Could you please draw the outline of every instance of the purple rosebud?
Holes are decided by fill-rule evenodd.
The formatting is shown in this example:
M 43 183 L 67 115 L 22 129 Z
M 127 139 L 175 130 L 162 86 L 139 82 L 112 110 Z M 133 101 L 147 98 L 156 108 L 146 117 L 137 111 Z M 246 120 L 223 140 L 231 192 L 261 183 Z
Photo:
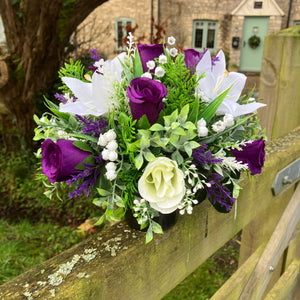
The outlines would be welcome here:
M 86 159 L 91 153 L 80 149 L 73 145 L 74 141 L 59 139 L 55 143 L 51 139 L 47 139 L 41 144 L 42 156 L 42 168 L 44 173 L 49 179 L 51 183 L 57 182 L 64 181 L 71 178 L 71 176 L 76 174 L 81 171 L 74 168 Z
M 260 140 L 256 140 L 251 143 L 247 144 L 244 146 L 242 146 L 242 150 L 240 151 L 236 149 L 231 150 L 231 153 L 235 156 L 236 160 L 237 160 L 243 163 L 247 163 L 252 175 L 259 174 L 261 173 L 261 170 L 264 164 L 265 158 L 265 142 L 262 137 Z
M 163 44 L 152 44 L 150 45 L 146 44 L 137 44 L 137 46 L 139 53 L 143 69 L 144 73 L 148 71 L 147 62 L 153 60 L 155 59 L 153 58 L 158 58 L 160 55 L 164 53 Z
M 144 115 L 146 115 L 148 119 L 150 124 L 154 124 L 157 120 L 159 116 L 160 111 L 164 109 L 163 105 L 162 100 L 167 94 L 167 89 L 163 83 L 147 78 L 141 77 L 133 79 L 130 83 L 130 87 L 127 87 L 127 93 L 130 100 L 130 106 L 132 115 L 134 119 L 138 120 Z
M 201 59 L 203 55 L 204 54 L 193 49 L 185 49 L 183 50 L 185 55 L 184 60 L 185 64 L 187 68 L 188 69 L 194 74 L 197 63 L 198 64 Z

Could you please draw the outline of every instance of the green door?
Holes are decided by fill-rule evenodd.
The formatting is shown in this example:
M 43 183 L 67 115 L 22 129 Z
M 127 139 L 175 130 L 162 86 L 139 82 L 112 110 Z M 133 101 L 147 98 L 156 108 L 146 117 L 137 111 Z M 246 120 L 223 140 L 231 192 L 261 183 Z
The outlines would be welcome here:
M 269 17 L 245 17 L 244 22 L 243 32 L 243 36 L 241 48 L 240 71 L 261 72 L 261 67 L 263 51 L 264 39 L 268 32 Z

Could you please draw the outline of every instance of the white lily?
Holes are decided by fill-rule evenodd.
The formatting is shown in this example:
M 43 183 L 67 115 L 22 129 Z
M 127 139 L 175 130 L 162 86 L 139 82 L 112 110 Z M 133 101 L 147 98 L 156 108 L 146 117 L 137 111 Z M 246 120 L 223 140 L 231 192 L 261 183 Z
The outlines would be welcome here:
M 125 53 L 122 53 L 110 61 L 105 61 L 101 70 L 101 74 L 94 72 L 91 82 L 84 82 L 78 79 L 69 77 L 62 77 L 63 81 L 73 93 L 77 99 L 76 102 L 68 103 L 60 106 L 60 111 L 80 115 L 90 115 L 99 116 L 108 112 L 110 102 L 110 94 L 112 90 L 114 81 L 121 81 L 121 75 L 123 70 L 119 60 L 124 61 Z
M 195 68 L 199 78 L 205 71 L 205 77 L 200 80 L 196 92 L 198 94 L 204 96 L 204 101 L 212 101 L 220 95 L 224 91 L 231 87 L 226 97 L 218 108 L 217 113 L 219 115 L 231 114 L 235 117 L 255 112 L 259 108 L 265 106 L 265 104 L 255 102 L 247 104 L 242 104 L 237 103 L 246 82 L 246 76 L 243 74 L 235 72 L 230 72 L 226 71 L 226 67 L 225 56 L 222 50 L 216 56 L 220 59 L 212 66 L 211 56 L 209 51 L 206 52 Z

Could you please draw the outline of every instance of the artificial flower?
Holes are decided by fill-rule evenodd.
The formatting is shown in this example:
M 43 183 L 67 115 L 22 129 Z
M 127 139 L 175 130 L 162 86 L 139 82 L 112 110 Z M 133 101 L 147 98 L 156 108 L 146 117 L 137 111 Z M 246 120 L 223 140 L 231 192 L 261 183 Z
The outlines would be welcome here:
M 232 115 L 235 117 L 255 112 L 259 108 L 265 106 L 265 104 L 255 102 L 247 104 L 241 104 L 237 103 L 246 82 L 246 76 L 243 74 L 235 72 L 227 72 L 226 67 L 225 56 L 222 50 L 220 50 L 215 61 L 214 65 L 212 65 L 211 55 L 209 51 L 206 51 L 196 67 L 196 70 L 198 77 L 205 73 L 205 77 L 199 80 L 199 84 L 196 93 L 204 93 L 205 97 L 211 101 L 218 97 L 221 93 L 230 88 L 230 89 L 226 97 L 218 108 L 217 114 L 222 115 L 227 113 Z
M 239 150 L 235 149 L 231 150 L 231 153 L 235 156 L 236 160 L 245 163 L 247 163 L 252 175 L 259 174 L 260 174 L 263 166 L 264 166 L 265 156 L 265 142 L 262 137 L 261 139 L 248 143 L 244 146 L 242 146 L 242 150 Z
M 147 78 L 135 78 L 130 82 L 130 86 L 127 88 L 127 92 L 130 102 L 130 108 L 134 119 L 138 120 L 144 115 L 146 115 L 150 123 L 151 124 L 155 123 L 158 118 L 160 112 L 163 108 L 162 100 L 167 94 L 167 90 L 165 86 L 161 83 L 157 81 Z
M 163 46 L 162 44 L 155 44 L 151 45 L 143 44 L 137 44 L 137 48 L 139 52 L 140 57 L 144 73 L 148 71 L 147 63 L 148 61 L 152 61 L 156 58 L 157 58 L 162 54 L 164 53 Z
M 158 157 L 155 161 L 149 162 L 143 174 L 138 182 L 138 189 L 141 196 L 143 198 L 150 203 L 151 207 L 160 212 L 164 214 L 169 214 L 176 210 L 185 193 L 184 174 L 178 167 L 176 162 L 166 157 Z
M 47 139 L 41 144 L 42 156 L 42 169 L 44 173 L 49 179 L 50 183 L 65 181 L 71 178 L 71 176 L 81 172 L 75 167 L 84 161 L 91 153 L 80 149 L 73 145 L 74 141 L 69 140 L 59 139 L 55 143 L 51 139 Z
M 187 70 L 188 68 L 193 75 L 195 72 L 196 66 L 199 62 L 201 58 L 203 55 L 204 54 L 200 52 L 193 49 L 185 49 L 183 50 L 185 55 L 184 57 L 184 61 L 187 68 Z
M 121 81 L 121 75 L 123 70 L 120 61 L 124 61 L 125 53 L 121 53 L 119 56 L 110 61 L 104 62 L 103 69 L 103 73 L 94 72 L 92 78 L 92 82 L 84 82 L 78 79 L 70 77 L 62 77 L 62 80 L 68 87 L 76 97 L 77 101 L 60 106 L 60 111 L 80 115 L 90 115 L 99 116 L 107 113 L 109 108 L 110 100 L 110 93 L 112 93 L 114 81 Z

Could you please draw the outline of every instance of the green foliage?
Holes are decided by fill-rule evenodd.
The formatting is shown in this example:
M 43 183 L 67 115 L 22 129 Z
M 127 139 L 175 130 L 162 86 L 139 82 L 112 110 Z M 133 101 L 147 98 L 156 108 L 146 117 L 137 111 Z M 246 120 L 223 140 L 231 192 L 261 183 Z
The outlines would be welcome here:
M 65 30 L 68 24 L 70 18 L 74 10 L 76 3 L 76 1 L 74 0 L 64 0 L 62 4 L 62 8 L 59 15 L 58 25 L 59 33 L 59 39 L 62 43 L 66 37 L 65 36 Z
M 181 110 L 184 105 L 189 104 L 193 105 L 196 100 L 194 91 L 198 84 L 197 74 L 192 75 L 186 67 L 184 60 L 184 54 L 180 53 L 175 60 L 173 64 L 171 58 L 168 54 L 168 62 L 162 66 L 166 72 L 165 77 L 161 78 L 161 82 L 166 86 L 168 90 L 167 101 L 164 103 L 165 107 L 165 112 L 167 115 L 171 113 L 176 109 Z

